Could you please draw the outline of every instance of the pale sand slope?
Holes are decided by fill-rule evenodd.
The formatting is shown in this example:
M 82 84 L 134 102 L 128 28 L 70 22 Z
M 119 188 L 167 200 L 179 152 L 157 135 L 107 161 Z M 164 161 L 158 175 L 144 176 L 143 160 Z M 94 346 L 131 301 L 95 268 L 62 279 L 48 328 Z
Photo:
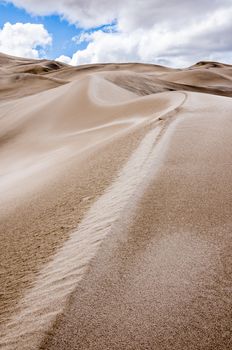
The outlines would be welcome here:
M 136 64 L 117 64 L 70 67 L 56 62 L 27 60 L 0 55 L 0 174 L 1 178 L 0 225 L 1 252 L 0 265 L 1 292 L 0 296 L 1 348 L 8 349 L 230 349 L 229 315 L 232 310 L 229 295 L 231 288 L 229 264 L 231 220 L 231 166 L 232 100 L 228 97 L 220 97 L 216 95 L 232 96 L 232 66 L 208 62 L 202 62 L 185 70 L 174 70 L 159 66 Z

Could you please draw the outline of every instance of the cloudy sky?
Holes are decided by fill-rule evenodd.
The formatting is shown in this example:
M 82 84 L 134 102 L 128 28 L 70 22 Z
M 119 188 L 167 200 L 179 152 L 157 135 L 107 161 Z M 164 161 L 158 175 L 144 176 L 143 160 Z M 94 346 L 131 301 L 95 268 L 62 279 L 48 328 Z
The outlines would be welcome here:
M 19 0 L 5 1 L 0 0 L 0 51 L 5 53 L 25 57 L 57 59 L 75 65 L 79 64 L 103 62 L 137 62 L 156 63 L 171 66 L 188 66 L 200 60 L 214 60 L 232 63 L 232 0 L 113 0 Z

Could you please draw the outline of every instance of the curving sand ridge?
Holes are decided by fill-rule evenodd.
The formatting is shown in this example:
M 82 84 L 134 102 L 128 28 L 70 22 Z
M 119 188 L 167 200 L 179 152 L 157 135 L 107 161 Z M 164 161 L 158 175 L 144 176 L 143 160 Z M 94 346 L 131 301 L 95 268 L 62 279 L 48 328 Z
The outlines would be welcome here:
M 202 62 L 188 69 L 176 70 L 158 66 L 138 64 L 107 64 L 72 67 L 55 62 L 27 60 L 0 54 L 0 174 L 1 178 L 0 225 L 1 253 L 0 260 L 0 282 L 3 287 L 0 296 L 0 346 L 4 349 L 184 349 L 229 349 L 231 344 L 229 325 L 232 306 L 229 296 L 231 285 L 229 266 L 229 245 L 231 241 L 231 165 L 232 101 L 231 66 L 216 63 Z
M 1 138 L 3 146 L 0 152 L 3 168 L 1 186 L 2 194 L 2 200 L 10 194 L 9 188 L 15 191 L 15 187 L 19 187 L 19 181 L 27 179 L 32 174 L 36 172 L 40 173 L 51 166 L 72 157 L 90 148 L 117 133 L 160 113 L 173 108 L 174 96 L 148 96 L 141 100 L 135 95 L 126 91 L 101 78 L 91 77 L 85 77 L 78 81 L 67 84 L 62 87 L 21 99 L 17 101 L 2 103 L 0 109 L 2 115 L 1 122 Z M 36 185 L 37 180 L 33 176 L 32 181 Z

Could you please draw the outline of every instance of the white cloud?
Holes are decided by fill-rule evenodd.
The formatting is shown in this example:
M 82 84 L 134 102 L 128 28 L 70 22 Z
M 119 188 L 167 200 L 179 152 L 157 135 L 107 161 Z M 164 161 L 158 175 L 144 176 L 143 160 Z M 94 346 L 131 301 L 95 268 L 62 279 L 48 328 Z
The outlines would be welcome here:
M 46 0 L 46 2 L 39 0 L 11 0 L 15 5 L 20 6 L 32 13 L 46 15 L 55 13 L 84 29 L 88 29 L 106 24 L 116 23 L 113 31 L 97 30 L 90 34 L 85 32 L 79 37 L 74 37 L 78 45 L 83 41 L 87 42 L 87 48 L 74 54 L 70 62 L 74 64 L 117 61 L 141 61 L 163 63 L 174 65 L 180 65 L 191 64 L 198 60 L 214 57 L 221 57 L 227 59 L 231 57 L 232 45 L 231 41 L 232 25 L 232 4 L 231 0 L 153 0 L 118 0 L 113 2 L 106 0 Z
M 39 56 L 40 50 L 44 48 L 52 43 L 52 38 L 42 24 L 20 23 L 12 24 L 8 22 L 4 24 L 3 29 L 0 29 L 0 52 L 12 55 L 25 57 L 30 58 L 38 58 Z
M 82 32 L 81 34 L 73 37 L 72 40 L 73 41 L 77 44 L 80 44 L 84 42 L 88 42 L 91 41 L 92 37 L 92 34 L 87 32 Z
M 58 14 L 67 19 L 71 23 L 78 23 L 82 27 L 87 28 L 95 26 L 99 26 L 105 23 L 110 23 L 114 18 L 117 12 L 116 6 L 120 8 L 120 4 L 116 5 L 111 2 L 107 0 L 98 0 L 100 1 L 92 0 L 48 0 L 44 1 L 38 0 L 7 0 L 5 1 L 13 3 L 17 6 L 25 9 L 29 12 L 36 15 L 43 15 Z M 119 0 L 121 4 L 123 0 Z
M 223 57 L 223 51 L 225 58 L 232 56 L 227 54 L 232 50 L 230 33 L 232 29 L 232 6 L 230 9 L 217 11 L 197 23 L 192 22 L 192 24 L 174 31 L 170 30 L 164 25 L 160 25 L 159 29 L 156 25 L 148 29 L 139 29 L 132 31 L 122 31 L 115 33 L 110 33 L 99 30 L 87 35 L 89 43 L 86 49 L 77 51 L 73 56 L 69 63 L 75 65 L 88 63 L 109 62 L 143 61 L 143 62 L 163 64 L 174 66 L 185 66 L 194 63 L 198 60 L 203 59 L 212 59 L 212 57 Z
M 173 27 L 177 27 L 189 22 L 189 20 L 201 18 L 217 9 L 231 5 L 231 0 L 168 0 L 165 1 L 161 0 L 118 0 L 113 2 L 106 0 L 48 0 L 44 1 L 38 0 L 8 0 L 16 5 L 24 8 L 28 11 L 34 14 L 47 15 L 57 13 L 64 17 L 73 23 L 77 23 L 82 27 L 93 27 L 112 22 L 116 18 L 121 29 L 126 30 L 133 30 L 137 28 L 149 28 L 153 27 L 154 23 L 164 23 Z
M 63 55 L 59 56 L 57 59 L 56 57 L 56 61 L 63 62 L 61 63 L 71 64 L 72 59 L 70 57 Z

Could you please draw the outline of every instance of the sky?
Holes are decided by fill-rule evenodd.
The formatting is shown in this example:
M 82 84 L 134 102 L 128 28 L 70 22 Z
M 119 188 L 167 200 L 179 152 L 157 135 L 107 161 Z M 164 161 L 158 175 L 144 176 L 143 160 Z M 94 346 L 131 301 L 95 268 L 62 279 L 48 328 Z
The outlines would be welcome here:
M 115 1 L 103 0 L 16 0 L 10 1 L 0 0 L 0 52 L 12 55 L 30 58 L 43 58 L 54 59 L 74 65 L 104 62 L 139 62 L 160 64 L 175 67 L 189 66 L 201 60 L 213 60 L 232 64 L 232 0 L 119 0 Z

